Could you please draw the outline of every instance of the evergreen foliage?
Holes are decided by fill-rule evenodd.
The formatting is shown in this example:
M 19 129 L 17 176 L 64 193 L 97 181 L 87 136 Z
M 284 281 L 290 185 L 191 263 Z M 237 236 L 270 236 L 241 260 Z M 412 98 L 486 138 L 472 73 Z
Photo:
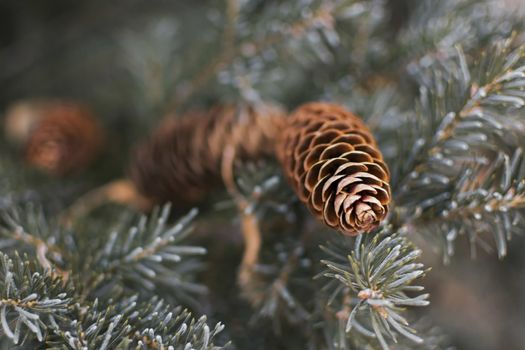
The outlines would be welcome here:
M 94 106 L 110 135 L 104 156 L 87 171 L 59 180 L 28 169 L 18 148 L 0 139 L 0 349 L 136 349 L 210 350 L 231 349 L 450 349 L 450 341 L 436 321 L 424 316 L 432 299 L 425 285 L 433 259 L 424 259 L 431 250 L 438 250 L 446 263 L 465 252 L 458 244 L 464 235 L 474 257 L 479 246 L 504 258 L 525 228 L 525 38 L 523 15 L 505 10 L 500 1 L 450 0 L 390 1 L 382 0 L 240 0 L 180 2 L 137 1 L 116 5 L 99 0 L 66 6 L 62 15 L 48 15 L 38 3 L 0 5 L 0 61 L 6 69 L 0 72 L 2 110 L 15 100 L 28 96 L 65 96 L 83 100 Z M 76 216 L 67 210 L 87 192 L 125 175 L 130 153 L 166 113 L 178 114 L 195 107 L 205 108 L 217 103 L 274 101 L 291 110 L 301 103 L 318 100 L 341 103 L 361 116 L 374 134 L 391 172 L 392 202 L 388 219 L 371 233 L 346 238 L 317 222 L 295 197 L 275 160 L 233 162 L 233 188 L 211 195 L 196 208 L 181 211 L 179 203 L 166 204 L 146 214 L 120 204 L 104 203 Z M 245 284 L 236 281 L 243 248 L 238 227 L 247 216 L 255 218 L 263 237 L 258 261 Z M 30 16 L 23 12 L 29 8 L 44 14 Z M 3 6 L 14 22 L 4 21 Z M 398 14 L 397 6 L 404 6 L 408 13 Z

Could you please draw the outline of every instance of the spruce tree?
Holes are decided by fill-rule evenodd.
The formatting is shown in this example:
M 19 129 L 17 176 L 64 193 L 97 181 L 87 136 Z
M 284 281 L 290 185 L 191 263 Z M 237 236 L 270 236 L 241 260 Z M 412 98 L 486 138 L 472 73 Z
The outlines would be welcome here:
M 520 253 L 525 222 L 525 17 L 510 0 L 339 0 L 109 1 L 43 2 L 0 2 L 0 101 L 2 133 L 0 140 L 0 349 L 138 350 L 301 349 L 516 349 L 523 346 L 525 261 Z

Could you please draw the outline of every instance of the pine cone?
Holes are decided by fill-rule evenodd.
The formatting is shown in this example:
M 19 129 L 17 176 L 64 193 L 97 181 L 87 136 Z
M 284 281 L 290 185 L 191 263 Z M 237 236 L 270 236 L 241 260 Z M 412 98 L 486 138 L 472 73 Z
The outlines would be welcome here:
M 51 174 L 61 176 L 84 169 L 96 156 L 102 144 L 102 130 L 92 114 L 86 107 L 74 102 L 47 100 L 27 101 L 15 104 L 7 113 L 6 130 L 9 138 L 23 145 L 27 162 L 34 166 Z
M 179 118 L 171 116 L 166 118 L 147 141 L 137 148 L 130 172 L 132 180 L 142 194 L 157 203 L 170 201 L 182 207 L 201 201 L 211 190 L 221 186 L 221 164 L 224 150 L 229 144 L 233 147 L 239 159 L 255 160 L 274 155 L 276 136 L 284 120 L 284 113 L 277 107 L 269 105 L 235 107 L 231 106 L 216 107 L 206 112 L 191 112 Z
M 321 218 L 327 225 L 351 236 L 374 229 L 386 216 L 390 199 L 389 172 L 370 130 L 359 118 L 340 106 L 326 103 L 308 103 L 298 108 L 288 120 L 278 148 L 278 155 L 286 175 L 299 197 L 317 217 Z

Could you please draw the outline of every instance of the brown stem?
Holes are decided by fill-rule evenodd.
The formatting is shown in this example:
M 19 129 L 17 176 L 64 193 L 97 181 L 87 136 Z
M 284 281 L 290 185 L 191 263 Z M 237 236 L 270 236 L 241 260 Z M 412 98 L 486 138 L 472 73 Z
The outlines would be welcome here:
M 47 256 L 48 252 L 53 253 L 61 257 L 65 256 L 64 255 L 61 249 L 53 244 L 49 244 L 43 240 L 31 234 L 27 233 L 20 229 L 16 229 L 10 237 L 15 240 L 20 241 L 30 246 L 34 247 L 36 253 L 36 257 L 39 264 L 45 269 L 47 273 L 54 277 L 60 277 L 64 282 L 67 282 L 69 276 L 69 272 L 52 265 L 50 261 Z
M 238 278 L 240 286 L 245 286 L 250 282 L 253 271 L 253 268 L 258 262 L 261 245 L 261 236 L 257 218 L 252 214 L 243 214 L 241 220 L 242 231 L 245 243 L 245 247 Z
M 87 214 L 94 209 L 106 203 L 111 202 L 131 206 L 140 210 L 145 210 L 151 207 L 150 201 L 141 195 L 131 181 L 126 179 L 120 179 L 109 183 L 101 187 L 95 189 L 85 194 L 71 205 L 61 216 L 61 222 L 66 226 L 71 226 L 75 219 Z
M 234 200 L 241 215 L 241 226 L 245 247 L 240 269 L 238 278 L 240 286 L 245 286 L 250 282 L 253 268 L 257 264 L 259 257 L 259 253 L 261 245 L 261 234 L 256 215 L 248 210 L 249 203 L 243 195 L 238 190 L 235 181 L 233 171 L 235 156 L 235 148 L 231 145 L 227 145 L 223 152 L 221 168 L 222 177 L 226 188 Z

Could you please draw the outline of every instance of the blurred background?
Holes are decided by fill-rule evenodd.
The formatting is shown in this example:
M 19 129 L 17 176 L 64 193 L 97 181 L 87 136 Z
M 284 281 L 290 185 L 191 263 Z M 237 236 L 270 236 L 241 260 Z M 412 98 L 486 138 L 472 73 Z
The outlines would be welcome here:
M 92 108 L 109 134 L 112 141 L 103 159 L 99 162 L 96 174 L 82 182 L 71 181 L 72 186 L 88 187 L 125 174 L 125 165 L 132 146 L 166 113 L 179 106 L 173 97 L 179 89 L 184 93 L 186 86 L 178 83 L 196 74 L 209 58 L 213 57 L 217 43 L 217 32 L 221 31 L 221 13 L 223 6 L 222 1 L 144 0 L 110 1 L 100 0 L 0 0 L 0 113 L 16 100 L 37 97 L 60 97 L 82 101 Z M 475 259 L 471 259 L 467 245 L 458 248 L 455 259 L 445 267 L 439 255 L 423 242 L 425 264 L 433 267 L 424 282 L 431 294 L 431 307 L 423 310 L 451 339 L 458 349 L 486 350 L 525 349 L 525 237 L 513 237 L 507 258 L 499 261 L 495 254 L 480 251 Z M 394 31 L 402 28 L 410 16 L 413 2 L 406 0 L 391 0 L 387 6 L 390 10 L 390 24 Z M 518 0 L 501 0 L 502 9 L 509 12 L 524 11 L 525 2 Z M 192 99 L 189 104 L 206 104 L 213 100 L 214 93 L 212 89 Z M 300 94 L 282 95 L 282 101 L 290 107 L 306 98 Z M 7 147 L 3 139 L 0 147 Z

